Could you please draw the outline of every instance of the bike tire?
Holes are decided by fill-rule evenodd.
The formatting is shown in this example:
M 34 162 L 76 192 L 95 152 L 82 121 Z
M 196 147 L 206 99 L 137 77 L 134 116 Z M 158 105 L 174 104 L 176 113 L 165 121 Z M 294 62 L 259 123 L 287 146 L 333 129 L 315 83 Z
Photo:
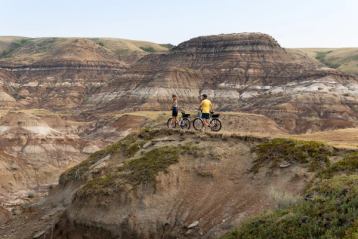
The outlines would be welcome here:
M 217 132 L 221 130 L 222 126 L 222 124 L 220 120 L 218 119 L 212 119 L 210 122 L 210 127 L 212 131 Z
M 198 118 L 196 118 L 195 120 L 194 118 L 193 124 L 193 128 L 196 130 L 202 130 L 204 126 L 204 123 L 202 119 Z
M 167 122 L 167 126 L 169 129 L 176 128 L 177 123 L 175 121 L 174 125 L 172 122 L 173 118 L 169 118 Z
M 183 129 L 188 129 L 189 131 L 190 127 L 190 120 L 185 118 L 186 119 L 182 119 L 180 123 L 180 127 Z

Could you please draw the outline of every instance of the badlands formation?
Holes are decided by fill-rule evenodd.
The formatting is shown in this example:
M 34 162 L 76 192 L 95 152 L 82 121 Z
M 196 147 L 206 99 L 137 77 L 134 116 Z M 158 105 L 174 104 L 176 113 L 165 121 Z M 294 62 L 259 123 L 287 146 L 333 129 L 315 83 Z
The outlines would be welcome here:
M 101 91 L 90 96 L 88 102 L 99 106 L 101 110 L 129 110 L 134 109 L 149 110 L 166 109 L 170 95 L 174 93 L 180 96 L 180 101 L 187 109 L 191 109 L 198 104 L 198 95 L 205 92 L 214 100 L 217 111 L 241 111 L 262 114 L 274 119 L 280 126 L 290 131 L 297 133 L 345 127 L 352 127 L 357 125 L 357 105 L 358 83 L 356 77 L 336 70 L 321 66 L 310 58 L 304 55 L 285 50 L 269 35 L 254 33 L 245 33 L 202 37 L 195 38 L 180 44 L 167 53 L 161 54 L 152 54 L 142 58 L 117 79 L 108 83 Z
M 198 37 L 174 46 L 116 39 L 56 38 L 0 38 L 0 238 L 278 238 L 288 238 L 284 230 L 274 231 L 274 224 L 295 231 L 293 238 L 353 238 L 357 230 L 357 206 L 352 199 L 357 198 L 356 152 L 358 144 L 358 79 L 355 75 L 331 68 L 300 50 L 283 49 L 270 35 L 258 33 L 241 33 Z M 192 113 L 198 106 L 198 96 L 206 92 L 213 100 L 223 122 L 223 131 L 219 134 L 164 129 L 172 94 L 177 94 L 183 109 Z M 329 205 L 338 200 L 342 208 L 334 212 Z M 266 211 L 276 209 L 275 213 L 255 218 Z M 306 142 L 311 139 L 327 143 Z

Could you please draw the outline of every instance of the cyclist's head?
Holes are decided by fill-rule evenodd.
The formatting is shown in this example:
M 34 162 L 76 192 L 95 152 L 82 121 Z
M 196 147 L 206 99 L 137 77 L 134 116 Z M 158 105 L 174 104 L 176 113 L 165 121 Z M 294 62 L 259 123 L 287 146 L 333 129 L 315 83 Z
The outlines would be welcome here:
M 206 94 L 203 94 L 202 97 L 203 99 L 207 99 L 208 98 Z

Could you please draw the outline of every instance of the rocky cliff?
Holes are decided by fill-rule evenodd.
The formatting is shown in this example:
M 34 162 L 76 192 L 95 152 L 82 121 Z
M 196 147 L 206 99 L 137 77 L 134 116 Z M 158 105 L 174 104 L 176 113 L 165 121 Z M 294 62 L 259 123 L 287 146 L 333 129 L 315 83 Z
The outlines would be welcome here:
M 355 77 L 332 69 L 323 68 L 315 61 L 304 55 L 286 51 L 271 36 L 257 33 L 235 34 L 199 37 L 180 44 L 168 53 L 146 56 L 133 65 L 117 79 L 113 80 L 98 93 L 92 95 L 87 102 L 93 105 L 97 105 L 108 110 L 159 109 L 168 109 L 171 94 L 177 94 L 180 99 L 181 105 L 188 109 L 198 104 L 198 96 L 202 93 L 207 93 L 214 101 L 217 110 L 236 111 L 240 110 L 264 114 L 274 119 L 288 130 L 295 132 L 353 126 L 357 124 L 357 92 L 358 82 Z

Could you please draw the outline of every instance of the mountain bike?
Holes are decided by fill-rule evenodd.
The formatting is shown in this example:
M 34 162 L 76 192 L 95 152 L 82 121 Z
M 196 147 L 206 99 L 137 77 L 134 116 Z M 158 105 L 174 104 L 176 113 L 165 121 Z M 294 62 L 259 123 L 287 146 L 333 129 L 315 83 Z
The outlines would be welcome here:
M 219 119 L 220 114 L 216 114 L 213 112 L 210 113 L 209 126 L 208 126 L 211 130 L 212 131 L 217 132 L 221 130 L 222 126 L 222 124 L 220 120 Z M 193 122 L 193 126 L 195 130 L 202 130 L 204 127 L 205 126 L 204 121 L 201 117 L 201 113 L 200 112 L 196 118 L 195 118 Z
M 185 112 L 181 112 L 181 116 L 179 120 L 175 121 L 174 122 L 173 117 L 169 118 L 167 122 L 167 127 L 170 128 L 176 128 L 177 126 L 177 125 L 182 129 L 187 129 L 189 130 L 191 126 L 190 115 L 191 114 L 186 114 Z

